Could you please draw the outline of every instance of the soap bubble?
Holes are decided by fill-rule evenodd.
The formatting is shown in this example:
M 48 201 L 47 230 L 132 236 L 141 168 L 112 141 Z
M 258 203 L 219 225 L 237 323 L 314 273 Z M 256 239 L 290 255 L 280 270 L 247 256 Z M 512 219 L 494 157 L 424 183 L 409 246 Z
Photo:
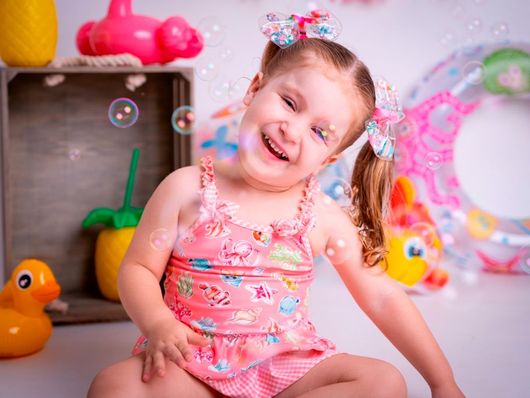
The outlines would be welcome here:
M 128 98 L 117 98 L 111 102 L 108 111 L 108 116 L 111 123 L 115 126 L 121 128 L 126 128 L 132 126 L 137 120 L 139 115 L 139 111 L 137 106 L 134 101 Z
M 478 85 L 482 83 L 484 78 L 484 66 L 481 62 L 477 61 L 472 61 L 464 65 L 462 72 L 465 81 L 470 84 L 474 85 Z
M 162 251 L 166 250 L 170 248 L 171 244 L 169 237 L 169 231 L 164 228 L 160 228 L 155 230 L 150 234 L 149 239 L 150 246 L 157 251 Z
M 426 166 L 431 170 L 436 170 L 440 168 L 442 166 L 443 162 L 442 156 L 440 153 L 436 152 L 428 152 L 425 157 Z
M 209 47 L 214 47 L 220 45 L 224 41 L 226 33 L 225 27 L 218 18 L 213 16 L 208 17 L 204 18 L 198 23 L 197 28 L 201 33 L 204 39 L 204 44 Z
M 190 135 L 193 131 L 195 119 L 194 109 L 190 106 L 182 106 L 177 108 L 176 108 L 172 114 L 171 121 L 172 126 L 175 132 L 179 133 L 183 135 Z

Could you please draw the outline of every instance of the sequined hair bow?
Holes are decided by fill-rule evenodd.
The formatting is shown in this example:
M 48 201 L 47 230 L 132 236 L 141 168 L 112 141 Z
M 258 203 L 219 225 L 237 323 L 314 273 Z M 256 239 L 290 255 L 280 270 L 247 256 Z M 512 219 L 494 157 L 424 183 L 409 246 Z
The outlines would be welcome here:
M 282 48 L 286 48 L 297 41 L 307 37 L 314 38 L 319 38 L 333 41 L 339 35 L 342 28 L 340 23 L 330 12 L 323 10 L 313 10 L 305 15 L 293 14 L 288 17 L 278 13 L 268 13 L 264 18 L 260 24 L 260 30 L 265 36 L 275 44 Z
M 392 160 L 395 150 L 395 135 L 394 128 L 404 117 L 404 116 L 395 87 L 389 84 L 386 80 L 380 78 L 375 81 L 376 101 L 376 108 L 371 118 L 365 122 L 365 126 L 369 141 L 377 157 L 384 160 Z

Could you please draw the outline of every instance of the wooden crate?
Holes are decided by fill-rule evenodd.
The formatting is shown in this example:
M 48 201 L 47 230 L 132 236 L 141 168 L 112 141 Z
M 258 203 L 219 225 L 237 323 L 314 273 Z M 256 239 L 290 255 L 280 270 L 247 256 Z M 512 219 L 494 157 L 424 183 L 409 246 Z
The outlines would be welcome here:
M 22 259 L 30 257 L 41 259 L 51 266 L 63 291 L 61 298 L 71 304 L 69 316 L 53 315 L 55 323 L 85 322 L 127 318 L 120 305 L 102 299 L 97 288 L 94 269 L 94 251 L 98 227 L 82 230 L 81 222 L 89 211 L 96 207 L 119 208 L 122 204 L 132 151 L 136 147 L 141 150 L 133 195 L 132 206 L 143 207 L 159 182 L 174 169 L 191 164 L 191 137 L 174 134 L 171 124 L 171 115 L 176 106 L 192 105 L 192 70 L 188 68 L 154 67 L 134 68 L 110 68 L 75 67 L 71 68 L 0 68 L 1 178 L 1 214 L 0 245 L 4 282 L 10 275 L 12 270 Z M 107 114 L 110 103 L 118 97 L 128 97 L 138 104 L 139 120 L 129 128 L 118 128 L 111 124 Z M 126 76 L 143 72 L 147 81 L 132 93 L 124 84 Z M 45 76 L 59 73 L 65 76 L 64 82 L 54 87 L 44 87 L 43 82 Z

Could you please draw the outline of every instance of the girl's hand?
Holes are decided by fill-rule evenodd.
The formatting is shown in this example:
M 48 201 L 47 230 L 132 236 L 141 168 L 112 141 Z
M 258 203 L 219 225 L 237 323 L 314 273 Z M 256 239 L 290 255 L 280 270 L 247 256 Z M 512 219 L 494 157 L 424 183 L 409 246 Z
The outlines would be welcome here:
M 464 398 L 464 395 L 458 386 L 454 383 L 447 383 L 436 387 L 431 388 L 432 398 Z
M 169 359 L 182 368 L 186 367 L 186 362 L 190 362 L 193 358 L 192 350 L 190 344 L 204 347 L 211 343 L 209 339 L 198 334 L 181 322 L 175 319 L 165 319 L 162 321 L 158 322 L 152 326 L 146 336 L 148 343 L 146 350 L 142 375 L 142 380 L 147 383 L 154 373 L 161 377 L 165 376 L 165 358 Z

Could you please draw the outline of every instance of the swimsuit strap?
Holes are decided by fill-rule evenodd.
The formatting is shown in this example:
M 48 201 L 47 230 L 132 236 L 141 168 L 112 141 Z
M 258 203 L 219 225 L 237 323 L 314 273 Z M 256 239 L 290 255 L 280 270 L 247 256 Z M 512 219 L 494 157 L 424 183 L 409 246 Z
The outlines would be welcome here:
M 206 156 L 201 158 L 200 162 L 201 166 L 201 188 L 200 193 L 202 205 L 207 209 L 211 210 L 215 209 L 218 199 L 218 193 L 215 182 L 215 177 L 212 158 L 210 156 Z
M 313 210 L 315 202 L 315 197 L 320 190 L 320 185 L 317 178 L 316 178 L 315 174 L 311 174 L 308 178 L 304 193 L 299 205 L 299 213 L 298 217 L 300 221 L 299 233 L 303 233 L 307 232 L 314 226 L 315 220 L 315 216 Z

